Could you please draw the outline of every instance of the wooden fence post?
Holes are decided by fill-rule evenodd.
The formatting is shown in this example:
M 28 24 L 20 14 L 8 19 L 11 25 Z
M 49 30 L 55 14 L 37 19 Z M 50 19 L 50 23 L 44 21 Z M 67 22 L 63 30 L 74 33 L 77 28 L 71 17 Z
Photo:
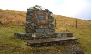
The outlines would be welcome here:
M 77 27 L 77 18 L 76 20 L 76 29 Z

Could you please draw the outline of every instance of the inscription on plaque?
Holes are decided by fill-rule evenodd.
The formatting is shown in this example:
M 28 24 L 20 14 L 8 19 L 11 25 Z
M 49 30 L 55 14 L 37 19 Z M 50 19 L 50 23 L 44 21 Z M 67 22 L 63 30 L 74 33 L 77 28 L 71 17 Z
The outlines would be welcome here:
M 37 16 L 38 20 L 46 20 L 46 18 L 44 14 L 38 14 Z

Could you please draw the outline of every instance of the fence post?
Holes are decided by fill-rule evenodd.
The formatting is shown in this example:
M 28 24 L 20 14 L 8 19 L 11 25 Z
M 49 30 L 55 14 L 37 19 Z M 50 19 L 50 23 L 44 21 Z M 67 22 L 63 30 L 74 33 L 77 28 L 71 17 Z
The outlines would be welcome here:
M 76 20 L 76 29 L 77 27 L 77 18 Z

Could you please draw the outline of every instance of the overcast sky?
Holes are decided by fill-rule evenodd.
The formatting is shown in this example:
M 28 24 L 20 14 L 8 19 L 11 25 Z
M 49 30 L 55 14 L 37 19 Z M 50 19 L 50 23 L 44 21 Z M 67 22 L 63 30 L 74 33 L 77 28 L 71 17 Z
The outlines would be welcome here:
M 50 10 L 51 11 L 55 14 L 60 15 L 71 17 L 82 19 L 89 20 L 91 20 L 91 0 L 0 0 L 0 9 L 5 9 L 3 10 L 7 9 L 12 10 L 27 11 L 27 8 L 32 7 L 36 5 L 39 5 L 45 8 Z

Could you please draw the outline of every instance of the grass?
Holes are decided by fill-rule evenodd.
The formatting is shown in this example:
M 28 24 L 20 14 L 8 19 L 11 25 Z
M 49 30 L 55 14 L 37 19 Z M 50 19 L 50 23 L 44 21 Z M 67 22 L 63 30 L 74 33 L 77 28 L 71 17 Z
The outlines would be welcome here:
M 24 25 L 26 18 L 25 20 L 26 14 L 26 12 L 22 11 L 23 12 L 19 11 L 9 10 L 1 10 L 0 8 L 0 21 L 4 24 L 11 24 L 16 25 L 20 23 L 23 23 Z
M 62 51 L 64 49 L 63 46 L 58 46 L 58 47 L 57 46 L 55 47 L 53 46 L 51 47 L 49 46 L 49 47 L 31 47 L 31 46 L 25 46 L 25 42 L 23 40 L 18 39 L 13 36 L 14 33 L 19 32 L 19 33 L 22 32 L 22 33 L 26 31 L 24 31 L 25 28 L 24 28 L 24 26 L 9 26 L 9 25 L 0 25 L 0 43 L 3 47 L 0 47 L 0 50 L 1 50 L 0 53 L 2 53 L 2 54 L 28 54 L 28 53 L 31 54 L 31 53 L 35 53 L 36 54 L 37 53 L 37 54 L 42 54 L 42 53 L 45 53 L 46 54 L 46 53 L 55 53 L 56 51 L 59 51 L 59 53 L 61 53 L 60 51 L 62 51 L 62 53 L 65 53 L 65 51 Z M 62 47 L 63 49 L 60 48 Z M 60 49 L 60 50 L 57 50 Z M 57 48 L 59 48 L 57 49 Z M 2 43 L 2 44 L 1 43 Z M 47 51 L 47 52 L 46 52 Z
M 25 42 L 22 40 L 18 39 L 13 36 L 15 32 L 16 33 L 25 33 L 25 26 L 15 26 L 11 25 L 13 26 L 9 25 L 0 25 L 0 44 L 3 45 L 3 48 L 0 47 L 0 51 L 1 49 L 0 53 L 9 54 L 46 54 L 46 53 L 50 54 L 59 53 L 63 54 L 67 54 L 65 51 L 64 47 L 62 46 L 56 46 L 42 47 L 35 47 L 25 46 Z M 89 25 L 89 28 L 83 28 L 77 27 L 79 28 L 72 27 L 74 28 L 70 27 L 68 27 L 66 28 L 70 30 L 68 31 L 64 30 L 62 31 L 58 31 L 60 30 L 56 29 L 57 32 L 72 32 L 75 38 L 76 37 L 81 38 L 79 39 L 79 43 L 80 41 L 79 46 L 84 50 L 85 54 L 91 54 L 91 28 Z M 57 28 L 61 27 L 62 26 L 57 26 Z M 64 27 L 65 29 L 65 26 Z
M 58 53 L 63 54 L 67 54 L 65 51 L 64 46 L 60 46 L 60 45 L 56 46 L 52 46 L 44 47 L 46 46 L 42 47 L 37 47 L 25 46 L 25 42 L 22 40 L 18 39 L 14 37 L 14 33 L 25 33 L 25 26 L 17 26 L 12 22 L 9 22 L 10 23 L 7 22 L 6 25 L 0 25 L 0 54 L 53 54 Z M 56 32 L 62 32 L 60 33 L 65 32 L 72 32 L 74 37 L 77 37 L 81 39 L 79 39 L 79 43 L 78 45 L 83 49 L 85 54 L 91 54 L 91 21 L 83 20 L 82 20 L 75 18 L 62 16 L 58 15 L 54 15 L 54 19 L 55 17 L 57 21 L 56 24 L 57 24 L 56 28 Z M 10 15 L 8 16 L 12 17 L 9 19 L 11 20 L 15 19 L 13 20 L 15 20 L 14 22 L 19 23 L 23 22 L 25 23 L 25 17 L 26 19 L 25 15 L 26 17 L 26 12 L 18 11 L 4 10 L 0 10 L 1 14 L 0 12 L 0 21 L 3 21 L 1 20 L 7 19 L 7 21 L 8 21 L 9 17 L 8 20 L 7 18 L 2 16 L 2 13 L 6 14 L 4 15 L 8 14 Z M 16 21 L 20 16 L 20 18 L 21 22 Z M 76 19 L 77 19 L 78 23 L 77 25 L 77 29 L 76 26 Z M 21 18 L 24 19 L 24 20 L 21 20 Z M 9 25 L 10 24 L 11 24 L 13 25 Z M 12 19 L 11 18 L 14 18 Z

